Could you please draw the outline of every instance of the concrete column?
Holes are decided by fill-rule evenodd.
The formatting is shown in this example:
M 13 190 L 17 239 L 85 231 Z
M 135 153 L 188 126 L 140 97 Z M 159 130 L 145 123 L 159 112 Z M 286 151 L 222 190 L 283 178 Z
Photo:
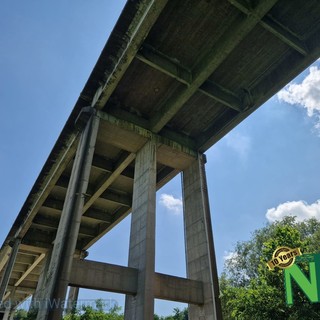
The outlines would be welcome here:
M 205 155 L 199 155 L 197 160 L 192 163 L 190 167 L 183 171 L 183 192 L 184 214 L 185 239 L 186 247 L 187 277 L 193 280 L 203 281 L 204 304 L 202 306 L 194 305 L 189 305 L 189 319 L 215 320 L 222 319 L 221 306 L 219 296 L 219 289 L 213 238 L 209 205 L 206 178 L 204 165 L 205 159 Z
M 84 201 L 89 179 L 91 166 L 99 124 L 99 118 L 93 113 L 87 123 L 84 130 L 81 135 L 79 143 L 63 208 L 53 249 L 48 272 L 45 281 L 46 292 L 45 299 L 45 303 L 38 313 L 37 320 L 47 320 L 45 319 L 56 320 L 61 319 L 68 285 L 80 226 Z
M 15 313 L 16 309 L 12 309 L 14 310 L 11 310 L 11 314 L 10 315 L 9 320 L 14 320 Z
M 67 308 L 66 313 L 71 314 L 75 314 L 76 309 L 78 300 L 79 292 L 80 287 L 69 287 L 69 291 L 67 301 Z M 86 251 L 82 251 L 80 254 L 79 258 L 80 260 L 84 260 L 88 255 L 88 252 Z
M 33 313 L 37 313 L 39 308 L 40 309 L 43 305 L 46 292 L 46 277 L 48 273 L 50 262 L 51 261 L 52 249 L 46 253 L 46 254 L 37 285 L 37 287 L 32 297 L 32 299 L 29 310 L 29 314 L 33 316 Z
M 67 301 L 67 308 L 66 312 L 69 314 L 75 314 L 76 309 L 77 305 L 78 298 L 79 292 L 79 288 L 77 287 L 70 287 Z
M 1 280 L 0 287 L 0 304 L 2 304 L 3 300 L 3 298 L 5 294 L 13 268 L 19 248 L 20 242 L 21 244 L 21 239 L 15 239 L 13 244 L 11 253 L 9 259 L 5 268 L 5 271 L 3 276 Z
M 5 320 L 9 320 L 10 316 L 10 308 L 7 308 L 4 314 L 2 319 Z
M 17 307 L 17 301 L 15 300 L 15 296 L 17 288 L 18 287 L 14 287 L 10 293 L 9 298 L 9 304 L 8 306 L 9 310 L 8 319 L 11 320 L 13 319 L 15 312 L 15 311 Z
M 138 153 L 135 162 L 135 173 L 134 182 L 131 227 L 129 251 L 129 267 L 138 268 L 138 276 L 137 293 L 135 296 L 127 295 L 125 307 L 125 320 L 151 320 L 154 316 L 154 284 L 155 262 L 155 213 L 156 191 L 156 143 L 150 140 Z

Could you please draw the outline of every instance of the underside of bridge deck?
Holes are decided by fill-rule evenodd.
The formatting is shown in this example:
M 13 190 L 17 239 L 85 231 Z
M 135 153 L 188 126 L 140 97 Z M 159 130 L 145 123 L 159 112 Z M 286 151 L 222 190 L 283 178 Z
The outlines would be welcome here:
M 81 211 L 81 221 L 75 245 L 74 258 L 79 259 L 85 251 L 132 211 L 136 160 L 137 155 L 148 142 L 153 141 L 156 147 L 155 188 L 159 189 L 180 172 L 187 172 L 202 154 L 320 56 L 320 4 L 318 0 L 169 0 L 136 0 L 128 1 L 50 155 L 5 240 L 0 250 L 0 275 L 3 286 L 6 271 L 15 239 L 21 240 L 2 300 L 12 299 L 19 302 L 34 293 L 48 253 L 52 251 L 65 203 L 78 148 L 85 127 L 93 113 L 98 120 L 97 134 Z

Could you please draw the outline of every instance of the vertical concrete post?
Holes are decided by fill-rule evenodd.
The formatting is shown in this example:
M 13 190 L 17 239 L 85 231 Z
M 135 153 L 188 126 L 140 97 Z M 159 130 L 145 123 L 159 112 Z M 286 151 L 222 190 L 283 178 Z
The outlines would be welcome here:
M 11 253 L 9 259 L 5 268 L 4 274 L 1 280 L 0 287 L 0 304 L 2 304 L 3 300 L 3 298 L 5 294 L 13 268 L 19 248 L 20 242 L 21 244 L 21 239 L 15 239 L 13 244 Z
M 205 170 L 204 166 L 205 162 L 205 155 L 199 155 L 197 160 L 192 163 L 190 167 L 183 171 L 183 192 L 184 214 L 185 241 L 186 247 L 187 277 L 194 280 L 198 280 L 203 282 L 204 296 L 204 304 L 201 306 L 193 305 L 189 305 L 189 319 L 218 320 L 222 319 L 221 306 L 219 295 L 219 288 L 211 222 Z
M 75 314 L 76 309 L 77 305 L 78 298 L 79 292 L 79 288 L 77 287 L 70 287 L 67 301 L 67 308 L 66 313 L 69 314 Z
M 41 271 L 37 285 L 36 289 L 32 297 L 32 300 L 28 311 L 30 316 L 31 316 L 39 310 L 43 304 L 46 290 L 45 284 L 46 276 L 48 273 L 51 257 L 52 253 L 52 249 L 50 249 L 46 254 L 43 265 L 42 266 Z
M 73 167 L 65 200 L 51 257 L 48 273 L 46 277 L 45 285 L 46 289 L 45 302 L 38 312 L 37 320 L 60 320 L 62 317 L 67 289 L 69 282 L 70 274 L 80 226 L 85 196 L 89 180 L 91 166 L 99 124 L 99 118 L 93 113 L 87 123 L 84 130 L 81 135 Z
M 77 306 L 78 299 L 79 293 L 79 288 L 77 287 L 69 287 L 69 291 L 67 301 L 67 306 L 66 313 L 69 314 L 75 314 Z M 86 251 L 82 251 L 79 256 L 79 260 L 83 260 L 88 256 L 88 252 Z
M 9 303 L 7 307 L 8 307 L 9 311 L 8 318 L 9 320 L 13 319 L 15 312 L 16 307 L 17 309 L 17 301 L 15 300 L 15 296 L 17 288 L 17 287 L 14 286 L 10 293 L 9 298 Z
M 155 261 L 155 216 L 156 194 L 156 151 L 157 147 L 155 141 L 149 141 L 138 153 L 135 162 L 135 169 L 132 212 L 129 251 L 129 267 L 133 267 L 139 269 L 137 294 L 134 296 L 127 295 L 125 307 L 125 320 L 151 320 L 154 316 L 154 283 Z
M 10 316 L 10 308 L 6 308 L 6 310 L 4 314 L 2 319 L 5 320 L 9 320 Z
M 12 309 L 14 310 L 11 310 L 11 314 L 10 315 L 9 320 L 14 320 L 15 316 L 15 313 L 16 309 Z

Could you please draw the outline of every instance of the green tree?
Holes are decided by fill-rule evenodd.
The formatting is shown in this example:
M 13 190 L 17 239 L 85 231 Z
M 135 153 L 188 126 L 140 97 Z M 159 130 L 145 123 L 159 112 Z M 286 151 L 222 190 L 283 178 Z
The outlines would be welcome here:
M 102 299 L 97 299 L 95 302 L 95 307 L 90 306 L 86 305 L 82 305 L 80 308 L 76 308 L 75 313 L 73 314 L 68 314 L 62 319 L 67 320 L 123 320 L 124 318 L 123 314 L 119 312 L 121 312 L 121 307 L 120 307 L 116 305 L 111 308 L 108 312 L 105 312 L 104 310 L 106 306 Z
M 101 298 L 95 301 L 95 307 L 84 305 L 75 309 L 75 314 L 68 314 L 64 316 L 63 320 L 123 320 L 125 316 L 121 312 L 121 307 L 116 305 L 111 308 L 108 312 L 104 311 L 106 306 Z M 188 320 L 188 312 L 187 308 L 181 310 L 178 308 L 174 308 L 172 315 L 168 316 L 160 316 L 156 314 L 154 316 L 154 320 Z M 13 320 L 34 320 L 37 316 L 33 314 L 29 314 L 26 310 L 22 309 L 18 309 L 15 313 Z
M 26 310 L 22 309 L 18 309 L 15 313 L 13 317 L 14 320 L 27 320 L 28 318 L 28 312 Z
M 173 311 L 173 315 L 167 316 L 159 316 L 155 314 L 154 316 L 154 320 L 188 320 L 188 309 L 186 308 L 182 310 L 181 310 L 178 308 L 174 308 Z
M 297 222 L 295 218 L 291 217 L 287 217 L 281 221 L 270 224 L 265 227 L 254 232 L 249 241 L 237 243 L 233 254 L 226 262 L 224 271 L 220 279 L 221 296 L 224 318 L 226 320 L 236 319 L 240 320 L 299 319 L 311 320 L 320 319 L 320 304 L 313 304 L 296 288 L 295 304 L 290 307 L 286 305 L 285 300 L 284 284 L 282 270 L 278 268 L 272 271 L 267 270 L 266 262 L 271 259 L 273 253 L 276 248 L 282 246 L 287 246 L 293 248 L 300 247 L 303 253 L 315 253 L 319 251 L 320 229 L 320 223 L 316 219 L 312 219 L 302 222 Z

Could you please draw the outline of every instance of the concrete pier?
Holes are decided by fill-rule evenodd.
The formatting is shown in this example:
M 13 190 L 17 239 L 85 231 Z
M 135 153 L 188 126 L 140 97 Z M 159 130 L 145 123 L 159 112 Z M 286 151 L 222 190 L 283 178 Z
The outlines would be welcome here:
M 219 300 L 219 291 L 214 248 L 210 213 L 207 188 L 206 178 L 204 165 L 205 159 L 204 155 L 199 155 L 198 159 L 191 164 L 187 169 L 183 171 L 183 188 L 184 220 L 186 252 L 187 276 L 189 279 L 201 281 L 203 283 L 204 305 L 189 305 L 189 319 L 218 320 L 222 319 L 221 308 Z
M 148 141 L 145 145 L 138 153 L 136 158 L 134 182 L 131 228 L 129 250 L 129 262 L 127 266 L 138 269 L 137 295 L 126 296 L 125 315 L 125 320 L 146 319 L 153 319 L 154 309 L 154 293 L 155 251 L 155 209 L 156 205 L 155 201 L 156 197 L 156 153 L 157 147 L 155 141 Z
M 46 303 L 39 310 L 37 320 L 44 320 L 46 319 L 57 320 L 61 319 L 64 307 L 64 303 L 69 283 L 70 274 L 78 237 L 84 203 L 84 196 L 86 192 L 89 180 L 91 166 L 99 124 L 99 118 L 92 114 L 89 119 L 81 135 L 76 156 L 74 162 L 70 180 L 56 237 L 53 249 L 47 276 L 45 281 L 46 293 L 44 297 Z

